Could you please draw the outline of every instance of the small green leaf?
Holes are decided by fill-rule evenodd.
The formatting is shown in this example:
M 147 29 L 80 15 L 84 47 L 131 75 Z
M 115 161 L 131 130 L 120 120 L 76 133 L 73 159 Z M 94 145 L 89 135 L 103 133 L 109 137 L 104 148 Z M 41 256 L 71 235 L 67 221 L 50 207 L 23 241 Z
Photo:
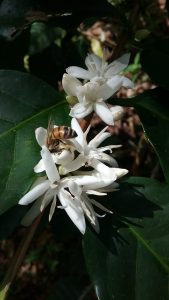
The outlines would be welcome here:
M 103 300 L 124 300 L 128 299 L 133 300 L 139 300 L 143 299 L 148 300 L 168 299 L 168 284 L 169 262 L 169 206 L 168 202 L 169 186 L 151 179 L 141 178 L 136 177 L 127 179 L 121 184 L 119 192 L 114 192 L 111 200 L 109 196 L 109 204 L 114 212 L 114 217 L 110 218 L 101 222 L 101 233 L 97 235 L 89 228 L 84 239 L 84 252 L 88 269 L 94 285 L 98 299 Z M 123 225 L 119 223 L 115 222 L 115 215 L 118 220 L 123 220 L 122 215 L 126 218 L 133 214 L 134 219 L 128 217 L 128 221 L 135 222 L 135 226 L 125 221 Z M 144 209 L 141 212 L 138 206 L 138 212 L 137 207 L 138 201 L 143 202 Z M 152 215 L 146 216 L 146 206 L 149 211 L 152 204 Z M 135 214 L 132 206 L 131 197 L 135 200 Z M 141 219 L 136 219 L 138 214 L 143 214 Z M 129 188 L 130 192 L 126 193 Z
M 56 124 L 68 124 L 69 120 L 68 113 L 68 108 L 64 100 L 64 96 L 56 91 L 46 83 L 28 74 L 15 71 L 8 71 L 0 71 L 0 154 L 1 158 L 0 179 L 0 211 L 1 213 L 17 203 L 19 199 L 30 187 L 35 179 L 35 175 L 33 171 L 34 165 L 39 161 L 40 157 L 39 153 L 40 148 L 37 144 L 35 137 L 35 129 L 42 126 L 47 128 L 49 117 L 52 115 Z

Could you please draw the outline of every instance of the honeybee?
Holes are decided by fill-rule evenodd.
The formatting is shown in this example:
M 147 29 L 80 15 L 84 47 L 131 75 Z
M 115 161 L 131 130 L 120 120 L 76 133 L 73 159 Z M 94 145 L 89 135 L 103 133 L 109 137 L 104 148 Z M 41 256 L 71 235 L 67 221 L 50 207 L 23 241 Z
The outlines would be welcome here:
M 47 134 L 46 145 L 51 153 L 58 153 L 60 154 L 63 150 L 67 150 L 71 151 L 74 147 L 72 143 L 67 139 L 74 138 L 78 135 L 77 134 L 72 128 L 65 126 L 59 126 L 55 127 L 52 123 L 53 122 L 49 121 L 47 132 Z

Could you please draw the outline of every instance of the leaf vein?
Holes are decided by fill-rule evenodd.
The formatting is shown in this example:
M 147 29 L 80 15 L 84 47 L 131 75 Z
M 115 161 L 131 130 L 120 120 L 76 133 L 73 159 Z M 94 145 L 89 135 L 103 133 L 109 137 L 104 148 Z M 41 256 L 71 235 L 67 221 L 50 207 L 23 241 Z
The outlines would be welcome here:
M 141 242 L 144 247 L 151 253 L 158 263 L 160 263 L 161 267 L 165 270 L 166 273 L 169 273 L 169 265 L 166 264 L 161 256 L 151 247 L 150 246 L 146 240 L 132 227 L 130 226 L 129 228 L 132 234 L 136 237 L 139 242 Z

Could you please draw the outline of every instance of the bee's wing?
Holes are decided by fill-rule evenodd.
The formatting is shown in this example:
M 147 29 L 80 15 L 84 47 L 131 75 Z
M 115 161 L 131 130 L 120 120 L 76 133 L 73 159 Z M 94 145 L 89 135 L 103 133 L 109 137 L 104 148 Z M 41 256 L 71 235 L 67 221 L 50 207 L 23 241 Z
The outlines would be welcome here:
M 54 126 L 54 122 L 52 118 L 50 116 L 49 122 L 48 120 L 47 134 L 47 145 L 51 144 L 50 143 L 51 137 L 52 137 L 52 133 Z

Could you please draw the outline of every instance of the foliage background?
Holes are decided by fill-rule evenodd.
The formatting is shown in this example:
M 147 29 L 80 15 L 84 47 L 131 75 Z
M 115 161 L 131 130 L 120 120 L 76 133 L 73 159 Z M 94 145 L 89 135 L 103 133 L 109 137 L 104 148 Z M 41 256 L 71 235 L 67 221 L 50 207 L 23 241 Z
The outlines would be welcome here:
M 90 300 L 95 299 L 107 300 L 112 299 L 151 300 L 168 299 L 169 226 L 168 221 L 169 141 L 168 137 L 169 121 L 168 95 L 169 83 L 168 75 L 169 59 L 168 2 L 160 0 L 156 1 L 103 0 L 67 1 L 34 1 L 0 0 L 0 152 L 1 156 L 0 181 L 1 198 L 0 203 L 0 257 L 1 267 L 0 274 L 2 278 L 26 230 L 19 225 L 28 208 L 17 206 L 18 200 L 30 187 L 35 179 L 32 169 L 39 157 L 39 150 L 34 138 L 34 129 L 39 126 L 47 127 L 48 119 L 52 115 L 58 124 L 69 124 L 69 119 L 66 115 L 68 111 L 61 85 L 61 80 L 66 67 L 73 65 L 84 66 L 84 58 L 88 52 L 93 51 L 100 56 L 103 48 L 107 48 L 107 59 L 111 61 L 127 51 L 131 52 L 131 61 L 124 73 L 135 81 L 135 87 L 132 92 L 121 88 L 116 97 L 110 100 L 110 104 L 119 104 L 125 107 L 125 113 L 122 121 L 116 122 L 115 127 L 109 127 L 113 143 L 123 144 L 122 150 L 114 154 L 121 167 L 129 169 L 129 176 L 120 183 L 120 191 L 103 200 L 105 206 L 110 207 L 114 212 L 113 218 L 108 216 L 100 220 L 101 232 L 98 236 L 89 227 L 82 243 L 82 237 L 63 212 L 57 210 L 51 224 L 47 222 L 46 212 L 21 268 L 9 294 L 9 299 L 50 299 Z M 104 126 L 95 115 L 91 122 L 93 136 Z

